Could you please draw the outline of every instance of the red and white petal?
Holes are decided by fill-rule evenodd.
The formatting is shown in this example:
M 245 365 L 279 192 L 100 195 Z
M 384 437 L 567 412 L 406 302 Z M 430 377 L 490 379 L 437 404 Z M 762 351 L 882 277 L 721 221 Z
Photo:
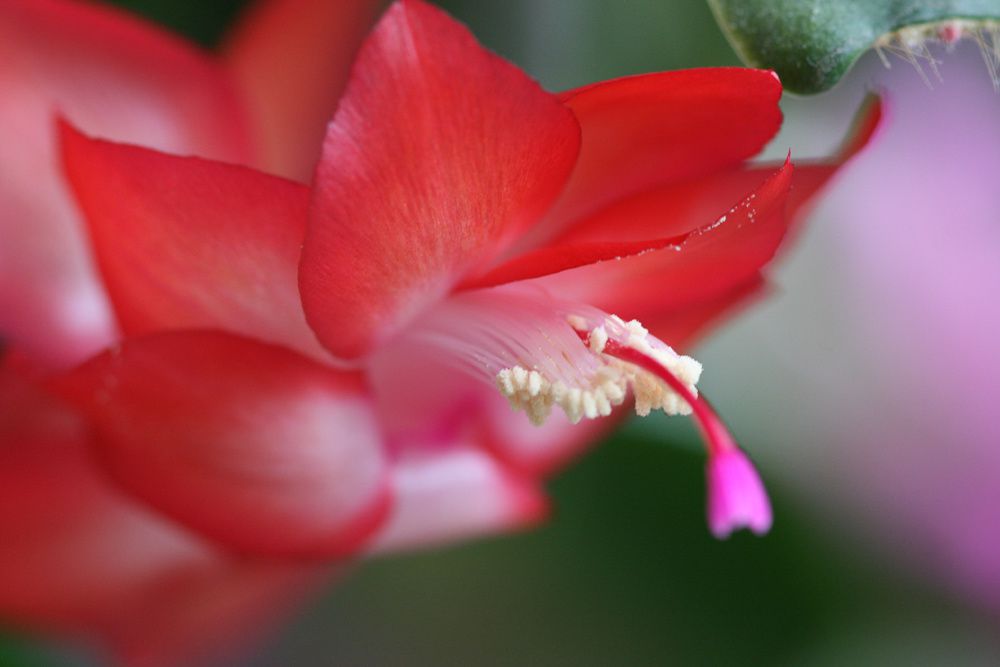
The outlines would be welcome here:
M 87 221 L 97 261 L 125 335 L 135 335 L 171 329 L 219 328 L 268 341 L 281 343 L 308 353 L 323 354 L 303 315 L 297 287 L 297 266 L 304 232 L 309 196 L 307 187 L 245 168 L 196 158 L 172 156 L 137 147 L 87 138 L 65 124 L 62 128 L 65 169 Z
M 315 585 L 327 575 L 316 568 L 229 560 L 179 528 L 139 506 L 110 485 L 91 459 L 86 427 L 81 417 L 7 369 L 0 371 L 0 534 L 0 619 L 7 626 L 34 632 L 47 632 L 97 642 L 131 666 L 194 664 L 199 659 L 241 649 L 307 593 L 306 584 Z
M 229 36 L 224 51 L 225 60 L 241 88 L 246 100 L 261 154 L 257 166 L 267 171 L 304 182 L 311 180 L 327 125 L 334 112 L 346 82 L 355 53 L 384 3 L 380 0 L 257 0 Z
M 582 133 L 580 156 L 567 187 L 550 214 L 529 241 L 543 242 L 572 222 L 593 213 L 615 201 L 652 187 L 700 177 L 739 163 L 757 154 L 778 130 L 782 118 L 778 103 L 783 88 L 773 72 L 741 68 L 704 68 L 627 77 L 598 83 L 560 95 L 580 122 Z
M 84 412 L 95 427 L 98 452 L 105 467 L 123 488 L 195 531 L 236 550 L 264 554 L 320 557 L 351 553 L 377 528 L 388 507 L 386 469 L 380 436 L 359 377 L 332 371 L 286 349 L 216 332 L 176 332 L 130 340 L 53 382 L 54 389 Z
M 132 595 L 134 586 L 166 568 L 196 566 L 203 558 L 202 548 L 179 531 L 127 502 L 105 484 L 89 459 L 87 432 L 83 418 L 7 370 L 0 374 L 0 529 L 5 537 L 0 542 L 0 615 L 8 622 L 30 627 L 73 629 L 103 619 L 113 605 L 121 604 Z
M 544 519 L 547 514 L 548 503 L 538 482 L 505 469 L 486 453 L 472 446 L 463 446 L 436 452 L 410 453 L 394 463 L 392 476 L 395 500 L 394 511 L 370 546 L 371 551 L 379 553 L 422 547 L 436 546 L 455 541 L 523 528 Z
M 363 47 L 334 120 L 329 129 L 315 182 L 315 196 L 299 274 L 306 316 L 322 342 L 336 355 L 351 359 L 365 354 L 456 284 L 468 269 L 496 253 L 503 243 L 537 220 L 561 190 L 578 153 L 579 131 L 574 115 L 512 65 L 481 48 L 468 31 L 439 10 L 419 0 L 403 0 L 392 5 Z
M 34 355 L 53 364 L 72 363 L 109 342 L 115 331 L 106 300 L 89 259 L 76 211 L 60 177 L 54 118 L 58 111 L 89 132 L 115 139 L 137 142 L 162 149 L 234 161 L 251 159 L 248 133 L 236 95 L 221 69 L 205 54 L 118 11 L 97 4 L 59 0 L 7 0 L 0 4 L 0 79 L 4 84 L 0 102 L 0 203 L 0 336 L 14 340 Z

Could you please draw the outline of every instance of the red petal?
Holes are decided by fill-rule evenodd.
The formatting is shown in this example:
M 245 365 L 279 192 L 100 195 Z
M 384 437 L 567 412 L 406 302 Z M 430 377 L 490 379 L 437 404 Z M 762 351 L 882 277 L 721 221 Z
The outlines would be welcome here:
M 651 191 L 607 208 L 588 222 L 573 229 L 566 242 L 596 239 L 609 235 L 627 238 L 653 233 L 691 232 L 679 250 L 669 248 L 615 261 L 583 267 L 539 279 L 563 298 L 583 301 L 625 317 L 635 317 L 654 308 L 661 311 L 696 305 L 707 299 L 714 299 L 753 278 L 774 255 L 787 230 L 789 220 L 785 208 L 792 176 L 791 164 L 787 163 L 750 193 L 748 183 L 762 179 L 763 173 L 753 169 L 732 171 L 720 176 L 686 184 Z M 719 202 L 736 201 L 742 192 L 744 199 L 730 210 L 719 210 Z M 692 231 L 683 228 L 695 222 L 700 225 Z
M 782 86 L 773 72 L 740 68 L 707 68 L 628 77 L 595 84 L 561 95 L 577 117 L 583 130 L 580 156 L 567 187 L 547 219 L 546 230 L 555 230 L 618 199 L 654 186 L 699 177 L 754 156 L 777 131 L 782 120 L 778 104 Z
M 322 354 L 303 316 L 297 288 L 297 267 L 305 225 L 309 195 L 306 187 L 244 168 L 193 158 L 180 158 L 136 147 L 90 140 L 64 124 L 62 133 L 66 170 L 89 225 L 98 263 L 124 332 L 130 335 L 179 328 L 220 328 Z
M 380 441 L 369 404 L 357 376 L 333 372 L 288 350 L 229 335 L 209 332 L 179 332 L 129 340 L 122 347 L 100 356 L 54 383 L 57 390 L 86 413 L 97 431 L 100 455 L 108 470 L 124 488 L 197 531 L 237 549 L 268 554 L 327 556 L 350 552 L 378 525 L 386 509 L 386 476 Z
M 89 457 L 85 427 L 79 417 L 10 372 L 0 371 L 0 535 L 0 618 L 6 626 L 77 636 L 109 645 L 114 652 L 128 654 L 125 664 L 158 665 L 194 664 L 195 660 L 242 646 L 299 600 L 323 573 L 310 568 L 227 560 L 173 525 L 137 506 L 108 485 Z
M 514 257 L 463 284 L 462 288 L 485 287 L 542 276 L 606 260 L 629 258 L 652 250 L 665 249 L 637 261 L 625 261 L 625 273 L 633 274 L 632 266 L 665 263 L 674 266 L 669 246 L 682 245 L 680 255 L 689 255 L 700 243 L 681 243 L 685 238 L 719 218 L 722 204 L 739 200 L 759 186 L 777 166 L 764 165 L 733 168 L 704 177 L 658 186 L 635 196 L 624 198 L 581 220 L 556 237 L 550 244 Z M 792 187 L 788 197 L 788 214 L 784 221 L 776 219 L 774 224 L 758 224 L 750 236 L 764 246 L 780 241 L 780 224 L 788 225 L 803 214 L 801 210 L 840 168 L 868 143 L 879 125 L 881 110 L 878 98 L 871 98 L 860 110 L 852 132 L 845 140 L 843 148 L 831 160 L 801 164 L 796 167 Z M 591 284 L 579 279 L 592 274 L 597 279 L 592 285 L 600 291 L 627 291 L 630 296 L 676 297 L 675 290 L 665 290 L 654 279 L 645 285 L 638 282 L 625 286 L 607 280 L 602 272 L 613 267 L 605 266 L 600 270 L 569 273 L 571 282 L 586 290 Z M 689 295 L 697 300 L 703 286 L 713 293 L 731 289 L 753 273 L 734 265 L 706 282 Z M 742 223 L 733 224 L 734 216 L 729 215 L 725 234 L 736 231 Z M 611 301 L 598 301 L 602 308 L 614 307 Z M 753 195 L 769 197 L 766 189 Z M 770 205 L 757 200 L 757 207 L 766 208 Z M 748 253 L 744 259 L 754 260 L 755 255 Z M 720 279 L 724 283 L 720 288 L 715 281 Z M 593 301 L 592 297 L 582 296 L 583 300 Z M 632 316 L 639 317 L 640 309 Z
M 377 0 L 259 0 L 242 20 L 228 41 L 224 56 L 248 100 L 257 139 L 261 144 L 262 158 L 258 165 L 269 171 L 305 182 L 310 180 L 319 155 L 325 131 L 347 79 L 353 57 L 383 3 Z
M 535 221 L 561 189 L 578 152 L 578 128 L 572 114 L 513 66 L 481 48 L 465 29 L 437 9 L 418 0 L 402 0 L 391 7 L 363 48 L 341 105 L 328 133 L 316 180 L 316 195 L 302 261 L 300 281 L 307 317 L 321 340 L 333 353 L 347 358 L 362 355 L 456 283 L 467 269 L 494 253 L 502 242 Z
M 653 190 L 618 202 L 566 231 L 556 244 L 574 244 L 612 240 L 622 242 L 691 232 L 699 227 L 710 226 L 712 231 L 689 240 L 678 254 L 668 249 L 553 275 L 543 281 L 563 294 L 624 316 L 637 318 L 656 328 L 670 344 L 681 344 L 709 322 L 715 306 L 724 311 L 730 297 L 738 303 L 740 292 L 759 280 L 758 271 L 770 260 L 791 224 L 801 218 L 810 201 L 837 171 L 870 141 L 879 124 L 882 109 L 877 98 L 872 98 L 859 112 L 854 128 L 832 160 L 796 165 L 793 177 L 787 168 L 761 186 L 774 166 L 743 166 L 716 175 Z M 749 209 L 741 206 L 734 212 L 720 210 L 723 203 L 736 201 L 756 187 L 754 224 L 747 224 Z M 706 321 L 695 315 L 691 328 L 665 324 L 675 315 L 684 319 L 706 307 Z M 720 225 L 709 223 L 725 212 L 727 220 Z M 792 179 L 791 191 L 787 191 L 789 175 Z
M 6 0 L 0 4 L 0 145 L 4 146 L 0 163 L 0 335 L 27 347 L 31 352 L 54 363 L 72 362 L 106 344 L 114 336 L 110 313 L 91 264 L 72 202 L 65 192 L 58 168 L 53 118 L 57 109 L 90 132 L 164 149 L 236 161 L 250 158 L 247 132 L 238 103 L 222 71 L 207 55 L 118 11 L 96 3 L 59 0 Z
M 517 257 L 491 270 L 484 275 L 464 281 L 459 287 L 465 289 L 483 288 L 542 276 L 607 260 L 615 260 L 669 247 L 679 249 L 687 235 L 679 235 L 674 237 L 637 241 L 597 241 L 559 244 L 544 247 Z
M 547 515 L 548 504 L 543 492 L 534 481 L 506 470 L 488 455 L 472 447 L 462 447 L 402 459 L 394 465 L 393 480 L 396 500 L 395 511 L 372 544 L 373 551 L 380 552 L 431 546 L 496 532 L 512 530 L 536 523 Z

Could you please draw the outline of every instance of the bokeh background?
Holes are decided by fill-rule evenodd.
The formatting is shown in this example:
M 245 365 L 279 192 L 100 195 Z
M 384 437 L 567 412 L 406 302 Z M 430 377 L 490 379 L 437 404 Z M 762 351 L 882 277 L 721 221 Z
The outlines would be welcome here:
M 773 294 L 695 352 L 707 367 L 704 387 L 760 465 L 775 505 L 775 530 L 763 540 L 742 533 L 721 544 L 710 537 L 704 522 L 703 458 L 694 428 L 681 418 L 634 420 L 551 482 L 556 511 L 549 524 L 527 534 L 499 537 L 439 551 L 383 558 L 359 565 L 245 664 L 255 667 L 354 665 L 462 666 L 467 665 L 1000 665 L 1000 597 L 977 596 L 976 577 L 951 576 L 963 561 L 935 558 L 937 542 L 923 531 L 922 490 L 904 464 L 906 447 L 892 440 L 894 424 L 908 421 L 872 398 L 891 396 L 920 380 L 889 363 L 869 344 L 873 326 L 857 303 L 870 292 L 856 253 L 860 207 L 892 184 L 892 163 L 855 174 L 849 169 L 810 218 L 777 267 Z M 739 64 L 702 0 L 443 0 L 439 3 L 471 27 L 479 39 L 555 90 L 622 75 L 675 68 Z M 785 101 L 786 128 L 769 150 L 771 155 L 820 156 L 836 145 L 864 93 L 887 86 L 920 90 L 905 102 L 916 106 L 927 88 L 914 68 L 897 59 L 891 72 L 869 56 L 840 89 L 815 99 Z M 211 48 L 245 3 L 239 0 L 118 0 L 118 4 L 150 17 Z M 51 667 L 95 664 L 84 654 L 8 634 L 0 639 L 0 665 Z M 1000 113 L 986 70 L 973 70 L 976 49 L 961 47 L 953 55 L 941 52 L 944 82 L 934 81 L 932 94 L 955 97 L 959 85 L 983 90 L 997 126 Z M 977 552 L 976 536 L 995 531 L 1000 505 L 987 505 L 967 548 Z M 939 454 L 923 448 L 923 457 L 955 460 L 953 444 L 943 435 Z M 913 414 L 941 411 L 940 402 L 910 405 Z M 954 171 L 975 166 L 961 160 L 937 168 Z M 911 143 L 918 156 L 926 136 L 914 134 Z M 892 507 L 918 507 L 903 519 Z M 956 490 L 964 483 L 957 472 L 948 479 Z M 921 329 L 938 314 L 911 323 Z M 886 204 L 880 213 L 906 215 Z M 943 391 L 929 382 L 927 394 Z

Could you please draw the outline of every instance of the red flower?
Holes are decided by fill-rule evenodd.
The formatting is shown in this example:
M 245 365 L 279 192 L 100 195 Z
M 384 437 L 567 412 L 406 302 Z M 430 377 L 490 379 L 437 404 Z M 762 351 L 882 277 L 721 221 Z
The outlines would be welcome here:
M 86 216 L 100 269 L 126 340 L 53 384 L 94 423 L 100 458 L 122 487 L 199 534 L 243 552 L 326 557 L 427 542 L 536 520 L 544 503 L 536 480 L 602 431 L 601 420 L 576 421 L 608 415 L 632 388 L 640 411 L 694 412 L 705 423 L 712 455 L 729 452 L 720 423 L 693 392 L 701 366 L 610 311 L 642 318 L 660 338 L 682 347 L 711 321 L 752 292 L 785 233 L 792 165 L 760 168 L 743 164 L 777 131 L 780 84 L 771 72 L 726 68 L 648 75 L 601 83 L 559 95 L 548 94 L 510 64 L 483 50 L 465 29 L 420 0 L 395 2 L 363 47 L 327 136 L 312 188 L 236 166 L 90 139 L 64 126 L 63 151 L 67 173 Z M 832 166 L 806 168 L 794 204 L 800 203 L 833 172 Z M 505 405 L 508 401 L 545 426 L 529 431 Z
M 1 379 L 0 447 L 3 541 L 0 545 L 0 614 L 21 623 L 103 635 L 130 664 L 185 662 L 217 639 L 238 635 L 324 576 L 318 566 L 274 565 L 226 556 L 219 546 L 255 553 L 324 556 L 397 548 L 522 525 L 545 514 L 538 480 L 608 428 L 606 419 L 574 424 L 557 412 L 539 429 L 509 410 L 495 383 L 538 420 L 556 404 L 575 417 L 603 414 L 622 398 L 610 385 L 559 394 L 556 383 L 568 357 L 572 378 L 592 378 L 617 364 L 601 350 L 599 330 L 627 347 L 638 326 L 617 331 L 605 311 L 641 318 L 656 335 L 680 347 L 755 289 L 787 226 L 785 211 L 792 168 L 744 165 L 777 128 L 779 85 L 770 73 L 737 69 L 699 70 L 628 78 L 551 97 L 508 64 L 480 49 L 463 29 L 421 2 L 395 4 L 366 46 L 327 138 L 314 189 L 235 166 L 96 141 L 65 131 L 64 155 L 124 342 L 51 384 L 89 418 L 89 423 L 5 367 Z M 322 130 L 347 71 L 345 58 L 368 4 L 278 0 L 263 5 L 228 44 L 225 66 L 114 13 L 54 0 L 0 0 L 0 65 L 9 89 L 0 104 L 8 158 L 0 161 L 0 331 L 21 353 L 50 366 L 74 361 L 117 336 L 75 230 L 75 212 L 56 175 L 50 111 L 55 107 L 86 132 L 181 153 L 192 153 L 305 179 L 317 157 Z M 623 365 L 611 384 L 641 384 L 639 408 L 682 410 L 696 401 Z M 832 166 L 799 167 L 791 207 L 801 203 L 834 171 Z M 177 522 L 155 514 L 105 485 L 84 454 L 90 447 L 120 485 Z M 682 375 L 697 366 L 639 335 Z M 328 37 L 339 15 L 344 39 Z M 726 214 L 726 204 L 756 198 Z

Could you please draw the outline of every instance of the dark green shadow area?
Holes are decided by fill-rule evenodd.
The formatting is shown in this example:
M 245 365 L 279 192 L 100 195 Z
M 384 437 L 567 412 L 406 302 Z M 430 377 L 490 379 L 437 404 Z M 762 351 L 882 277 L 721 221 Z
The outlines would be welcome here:
M 32 640 L 31 638 L 22 636 L 11 630 L 0 628 L 0 667 L 107 667 L 93 661 L 89 649 L 82 649 L 78 647 Z
M 248 4 L 246 0 L 201 0 L 197 2 L 186 0 L 169 1 L 165 0 L 114 0 L 109 4 L 115 4 L 148 18 L 204 46 L 214 45 L 222 36 L 227 26 L 231 24 L 243 7 Z
M 9 634 L 0 634 L 0 667 L 49 667 L 53 663 L 44 657 L 38 647 L 30 644 L 26 641 Z

